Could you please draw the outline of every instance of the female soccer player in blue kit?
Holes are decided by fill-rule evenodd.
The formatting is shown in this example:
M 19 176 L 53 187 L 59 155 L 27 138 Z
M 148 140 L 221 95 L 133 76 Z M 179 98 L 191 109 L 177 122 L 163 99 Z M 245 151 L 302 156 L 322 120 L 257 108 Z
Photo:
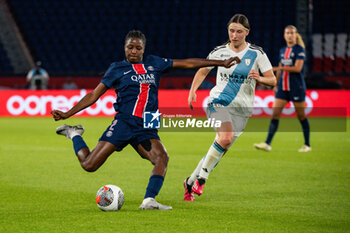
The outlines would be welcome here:
M 276 85 L 276 79 L 273 73 L 271 64 L 266 54 L 261 47 L 255 46 L 245 41 L 250 31 L 250 25 L 247 17 L 241 14 L 235 14 L 229 21 L 227 25 L 229 40 L 226 44 L 216 47 L 208 56 L 209 59 L 219 59 L 223 57 L 233 57 L 238 56 L 242 62 L 230 68 L 218 67 L 216 78 L 216 86 L 211 90 L 208 102 L 207 114 L 208 118 L 213 118 L 222 122 L 221 127 L 215 129 L 217 133 L 216 137 L 205 156 L 201 159 L 193 172 L 184 182 L 185 191 L 184 198 L 185 201 L 195 201 L 194 193 L 202 195 L 204 185 L 210 173 L 233 143 L 242 133 L 248 120 L 252 113 L 254 102 L 255 90 L 256 82 L 272 86 Z M 212 67 L 199 69 L 194 77 L 188 99 L 189 106 L 196 101 L 196 91 L 200 85 L 209 73 Z M 259 69 L 264 76 L 260 76 L 258 69 Z
M 146 111 L 152 111 L 156 112 L 158 109 L 158 88 L 162 72 L 170 68 L 184 68 L 188 69 L 209 66 L 222 66 L 229 67 L 241 61 L 237 58 L 232 58 L 225 60 L 211 60 L 194 58 L 178 60 L 166 59 L 150 55 L 143 61 L 143 55 L 145 50 L 146 38 L 142 32 L 133 30 L 126 35 L 124 48 L 126 59 L 120 62 L 113 62 L 102 79 L 101 83 L 91 92 L 86 95 L 74 106 L 69 111 L 65 112 L 54 110 L 51 113 L 56 121 L 65 119 L 70 117 L 95 103 L 109 88 L 113 87 L 116 91 L 117 97 L 114 107 L 117 112 L 113 121 L 100 138 L 94 150 L 90 151 L 81 136 L 85 129 L 80 125 L 74 126 L 64 125 L 57 128 L 56 133 L 63 135 L 72 140 L 74 149 L 78 159 L 83 169 L 89 172 L 96 171 L 114 151 L 120 151 L 130 143 L 141 157 L 150 161 L 154 166 L 149 181 L 144 199 L 139 209 L 148 209 L 171 210 L 173 207 L 160 204 L 154 199 L 161 189 L 167 169 L 168 155 L 164 147 L 161 142 L 156 129 L 148 129 L 143 127 L 143 113 Z
M 273 112 L 266 141 L 258 144 L 254 144 L 255 148 L 262 150 L 269 151 L 271 150 L 271 143 L 274 135 L 277 130 L 281 114 L 283 109 L 289 101 L 293 102 L 297 116 L 302 126 L 304 137 L 304 145 L 297 151 L 302 152 L 310 152 L 312 149 L 310 145 L 310 128 L 308 120 L 305 115 L 305 93 L 306 87 L 304 79 L 305 46 L 301 36 L 297 31 L 296 27 L 292 25 L 288 25 L 284 31 L 284 38 L 287 45 L 280 50 L 280 61 L 278 67 L 274 67 L 274 71 L 277 71 L 278 86 L 273 89 L 276 92 L 275 99 L 273 106 Z

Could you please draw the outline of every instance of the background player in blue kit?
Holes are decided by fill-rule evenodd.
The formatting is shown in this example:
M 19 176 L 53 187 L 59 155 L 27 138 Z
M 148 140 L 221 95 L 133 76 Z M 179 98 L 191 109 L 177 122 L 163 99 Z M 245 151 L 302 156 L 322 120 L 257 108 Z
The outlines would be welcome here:
M 237 58 L 232 58 L 225 60 L 211 60 L 194 58 L 178 60 L 166 59 L 150 55 L 143 61 L 143 55 L 145 50 L 146 38 L 142 32 L 133 30 L 126 35 L 124 48 L 126 59 L 120 62 L 113 62 L 102 79 L 101 83 L 91 92 L 86 95 L 74 106 L 69 111 L 65 112 L 54 110 L 51 112 L 55 120 L 60 120 L 65 119 L 90 106 L 94 103 L 111 87 L 115 88 L 117 99 L 114 107 L 117 113 L 112 123 L 103 134 L 95 148 L 91 152 L 81 137 L 85 129 L 80 125 L 74 126 L 64 125 L 57 128 L 56 132 L 72 140 L 74 149 L 82 168 L 90 172 L 96 171 L 114 151 L 120 151 L 130 143 L 141 157 L 150 161 L 154 166 L 149 181 L 144 199 L 139 209 L 150 209 L 169 210 L 173 207 L 160 204 L 154 199 L 161 189 L 167 169 L 168 155 L 164 147 L 161 142 L 156 129 L 147 129 L 143 128 L 143 112 L 148 111 L 157 111 L 158 107 L 158 88 L 162 72 L 170 68 L 196 68 L 208 66 L 221 66 L 230 67 L 241 61 Z
M 275 99 L 273 106 L 273 112 L 266 141 L 258 144 L 254 144 L 255 148 L 267 151 L 272 149 L 270 145 L 274 135 L 277 130 L 281 114 L 283 109 L 289 101 L 293 102 L 297 116 L 302 126 L 304 137 L 304 144 L 301 149 L 297 150 L 300 152 L 308 152 L 312 150 L 310 144 L 310 128 L 308 120 L 305 115 L 305 93 L 306 87 L 304 79 L 305 46 L 301 36 L 297 31 L 296 27 L 292 25 L 288 25 L 284 31 L 284 39 L 286 40 L 287 46 L 282 48 L 280 51 L 280 59 L 279 66 L 272 68 L 277 72 L 276 76 L 278 80 L 278 86 L 273 89 L 276 92 Z

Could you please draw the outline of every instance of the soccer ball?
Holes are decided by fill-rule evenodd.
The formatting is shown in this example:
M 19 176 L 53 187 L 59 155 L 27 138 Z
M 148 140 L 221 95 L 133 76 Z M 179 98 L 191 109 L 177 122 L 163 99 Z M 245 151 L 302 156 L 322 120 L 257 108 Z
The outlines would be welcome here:
M 106 211 L 115 211 L 120 210 L 124 203 L 124 195 L 122 191 L 118 186 L 112 185 L 105 185 L 99 189 L 96 195 L 96 201 L 97 205 L 101 210 Z

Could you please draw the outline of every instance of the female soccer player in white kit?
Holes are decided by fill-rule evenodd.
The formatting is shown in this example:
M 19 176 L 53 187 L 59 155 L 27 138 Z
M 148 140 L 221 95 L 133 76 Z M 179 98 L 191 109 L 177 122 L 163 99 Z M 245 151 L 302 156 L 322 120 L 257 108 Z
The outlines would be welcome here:
M 237 14 L 232 17 L 228 23 L 228 30 L 229 40 L 226 44 L 216 47 L 208 56 L 209 59 L 222 59 L 236 56 L 242 59 L 240 63 L 227 69 L 221 67 L 217 69 L 216 86 L 211 90 L 208 103 L 207 114 L 208 118 L 213 118 L 222 122 L 221 127 L 215 129 L 217 133 L 214 141 L 207 153 L 200 161 L 190 177 L 186 178 L 184 182 L 185 192 L 184 201 L 194 201 L 194 193 L 202 195 L 205 182 L 208 178 L 209 174 L 229 148 L 240 135 L 244 129 L 248 119 L 251 116 L 254 104 L 255 88 L 256 82 L 272 86 L 276 86 L 276 78 L 273 73 L 271 64 L 267 56 L 261 48 L 246 42 L 250 27 L 247 17 L 241 14 Z M 196 96 L 195 92 L 213 67 L 206 67 L 198 70 L 193 80 L 188 99 L 188 104 L 192 107 L 192 102 L 196 102 Z M 259 69 L 263 76 L 259 76 Z

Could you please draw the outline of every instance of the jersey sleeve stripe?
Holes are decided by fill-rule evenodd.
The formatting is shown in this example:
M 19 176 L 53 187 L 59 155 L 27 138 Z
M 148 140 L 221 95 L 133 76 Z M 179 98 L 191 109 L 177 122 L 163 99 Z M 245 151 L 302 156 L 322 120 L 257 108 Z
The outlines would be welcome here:
M 258 46 L 254 45 L 249 45 L 249 48 L 253 50 L 257 50 L 260 51 L 263 55 L 264 53 L 264 52 L 262 48 Z
M 219 46 L 213 49 L 210 53 L 211 54 L 221 49 L 227 48 L 226 47 L 226 45 L 222 45 L 220 46 Z

